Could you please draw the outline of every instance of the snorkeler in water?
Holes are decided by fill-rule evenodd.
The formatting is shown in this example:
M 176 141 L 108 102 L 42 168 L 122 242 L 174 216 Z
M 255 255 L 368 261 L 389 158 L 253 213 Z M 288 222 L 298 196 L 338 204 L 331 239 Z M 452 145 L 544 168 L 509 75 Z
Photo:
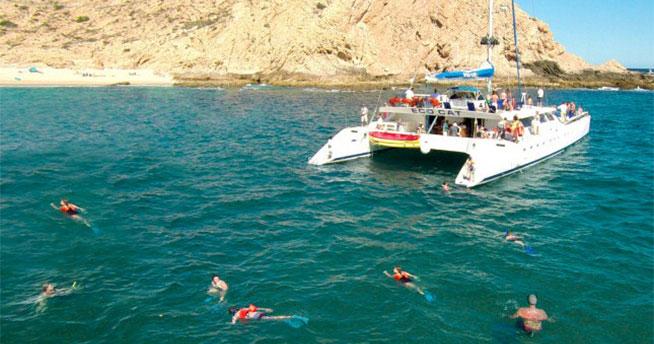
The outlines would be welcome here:
M 62 213 L 72 216 L 70 217 L 75 216 L 79 214 L 83 209 L 76 205 L 64 199 L 60 200 L 60 205 L 59 209 Z
M 51 206 L 55 209 L 59 210 L 62 213 L 68 216 L 72 219 L 76 221 L 81 222 L 91 228 L 91 224 L 79 214 L 86 211 L 82 208 L 72 203 L 65 199 L 60 200 L 60 206 L 58 207 L 51 203 Z
M 445 192 L 449 192 L 450 190 L 448 182 L 444 181 L 441 186 L 443 191 Z
M 425 292 L 418 286 L 414 282 L 418 277 L 408 272 L 404 271 L 399 266 L 395 266 L 393 270 L 393 275 L 389 274 L 387 271 L 383 271 L 385 275 L 401 283 L 406 287 L 410 289 L 414 290 L 421 295 L 425 296 Z
M 56 289 L 54 285 L 50 283 L 47 283 L 42 286 L 42 290 L 41 295 L 43 297 L 51 297 L 55 295 L 56 291 Z
M 507 230 L 504 235 L 504 239 L 508 241 L 513 242 L 519 245 L 524 247 L 525 245 L 524 241 L 519 237 L 513 234 L 512 231 L 508 230 Z
M 226 282 L 220 279 L 218 275 L 213 275 L 212 278 L 211 284 L 208 291 L 209 294 L 218 294 L 220 295 L 220 299 L 221 303 L 224 300 L 226 292 L 227 292 L 229 287 L 228 286 Z
M 274 312 L 273 310 L 268 308 L 262 308 L 258 307 L 251 303 L 247 308 L 239 308 L 234 306 L 229 308 L 228 311 L 232 316 L 231 324 L 235 324 L 237 321 L 250 320 L 286 320 L 294 318 L 294 316 L 271 316 L 266 314 Z
M 64 288 L 58 289 L 51 283 L 47 283 L 43 284 L 42 289 L 40 296 L 43 298 L 66 295 L 71 293 L 74 289 L 77 289 L 77 283 L 78 282 L 74 281 L 70 288 Z
M 64 296 L 70 294 L 78 288 L 76 280 L 74 281 L 70 288 L 56 288 L 54 284 L 50 283 L 46 283 L 42 285 L 41 292 L 37 297 L 31 299 L 27 302 L 36 302 L 36 309 L 37 313 L 41 313 L 45 311 L 47 307 L 47 299 L 57 296 Z

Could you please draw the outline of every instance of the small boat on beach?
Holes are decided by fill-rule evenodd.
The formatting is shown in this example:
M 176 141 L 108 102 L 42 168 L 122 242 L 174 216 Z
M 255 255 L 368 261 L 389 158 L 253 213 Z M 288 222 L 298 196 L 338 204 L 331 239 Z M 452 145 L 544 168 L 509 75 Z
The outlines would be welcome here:
M 618 91 L 621 89 L 617 87 L 612 87 L 604 86 L 599 88 L 596 90 L 605 91 Z

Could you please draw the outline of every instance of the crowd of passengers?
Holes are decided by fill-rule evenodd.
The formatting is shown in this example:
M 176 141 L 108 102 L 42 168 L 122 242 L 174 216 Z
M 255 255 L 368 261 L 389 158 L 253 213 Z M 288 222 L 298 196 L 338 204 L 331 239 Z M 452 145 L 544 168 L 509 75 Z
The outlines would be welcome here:
M 450 98 L 444 94 L 440 94 L 436 88 L 430 96 L 425 97 L 415 96 L 412 86 L 405 91 L 404 98 L 396 96 L 388 100 L 388 105 L 393 106 L 421 107 L 437 107 L 435 108 L 445 107 L 445 103 L 448 103 L 450 99 L 455 99 L 454 97 Z M 512 96 L 510 90 L 508 93 L 503 90 L 498 94 L 495 90 L 484 99 L 481 95 L 478 100 L 485 100 L 483 103 L 483 108 L 476 108 L 473 110 L 493 113 L 499 110 L 510 111 L 519 108 L 520 103 L 516 101 L 516 98 Z M 557 107 L 558 114 L 563 121 L 571 117 L 583 114 L 583 110 L 581 106 L 577 108 L 575 102 L 565 102 Z M 543 89 L 538 89 L 536 106 L 543 106 L 544 93 Z M 524 94 L 526 98 L 524 106 L 529 107 L 534 106 L 534 101 L 531 95 Z
M 497 126 L 489 130 L 481 124 L 481 119 L 478 119 L 476 126 L 475 137 L 488 139 L 507 140 L 512 141 L 517 143 L 524 134 L 525 126 L 515 115 L 512 121 L 503 120 L 499 122 Z M 470 137 L 467 125 L 462 121 L 457 123 L 455 120 L 451 125 L 449 120 L 444 120 L 441 127 L 434 127 L 432 132 L 436 134 L 442 134 L 443 136 L 466 137 Z M 533 117 L 530 128 L 533 135 L 537 135 L 539 124 L 541 120 L 540 114 Z M 420 125 L 417 132 L 421 131 Z

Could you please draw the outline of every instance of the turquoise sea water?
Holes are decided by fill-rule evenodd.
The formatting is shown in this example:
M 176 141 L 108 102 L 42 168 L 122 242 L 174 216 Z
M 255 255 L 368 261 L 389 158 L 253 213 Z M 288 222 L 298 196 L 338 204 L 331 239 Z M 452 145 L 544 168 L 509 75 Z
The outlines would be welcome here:
M 363 103 L 372 109 L 378 94 L 373 92 L 337 93 L 296 89 L 228 90 L 161 88 L 0 88 L 0 299 L 0 342 L 5 343 L 45 342 L 60 343 L 114 342 L 201 343 L 230 342 L 314 343 L 409 342 L 434 343 L 647 343 L 654 339 L 654 93 L 577 91 L 549 91 L 550 102 L 574 99 L 593 115 L 590 135 L 555 158 L 511 176 L 470 191 L 456 187 L 447 195 L 439 187 L 443 179 L 452 181 L 462 162 L 456 156 L 389 151 L 368 159 L 321 167 L 309 166 L 306 161 L 337 130 L 358 120 L 357 110 Z M 296 314 L 310 318 L 308 325 L 296 329 L 281 321 L 230 325 L 226 306 L 250 304 L 273 308 L 276 314 Z M 557 320 L 531 339 L 521 333 L 507 316 L 525 303 L 529 292 L 539 295 L 539 305 Z M 421 277 L 420 284 L 435 296 L 432 304 L 381 274 L 396 264 Z M 85 209 L 92 228 L 66 218 L 49 206 L 64 196 Z M 38 308 L 33 301 L 46 280 L 65 288 L 76 280 L 81 286 L 70 295 L 52 298 Z M 221 306 L 205 293 L 214 272 L 231 284 L 226 303 Z M 535 252 L 533 256 L 500 238 L 506 228 L 522 235 Z

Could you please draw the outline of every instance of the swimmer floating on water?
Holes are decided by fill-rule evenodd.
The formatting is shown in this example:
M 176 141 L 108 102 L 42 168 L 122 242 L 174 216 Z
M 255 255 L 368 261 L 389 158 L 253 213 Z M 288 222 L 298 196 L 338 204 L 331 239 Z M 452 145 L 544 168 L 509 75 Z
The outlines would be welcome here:
M 393 270 L 393 276 L 386 271 L 383 272 L 385 275 L 399 282 L 404 286 L 410 289 L 415 291 L 426 298 L 430 303 L 433 299 L 432 295 L 426 292 L 421 288 L 414 283 L 414 280 L 419 280 L 419 277 L 402 270 L 400 266 L 396 266 Z
M 58 210 L 64 214 L 70 216 L 73 220 L 78 221 L 83 223 L 89 227 L 91 227 L 90 223 L 79 214 L 86 211 L 82 208 L 70 202 L 65 199 L 61 199 L 59 207 L 56 207 L 52 202 L 51 205 L 53 208 Z
M 37 312 L 44 312 L 46 305 L 46 300 L 53 297 L 58 296 L 64 296 L 69 294 L 73 292 L 77 287 L 77 283 L 75 280 L 70 288 L 64 288 L 58 289 L 51 283 L 46 283 L 42 285 L 41 292 L 35 300 L 37 304 Z
M 47 283 L 43 284 L 42 289 L 40 296 L 43 298 L 53 297 L 56 296 L 61 296 L 70 294 L 73 290 L 77 289 L 77 283 L 78 282 L 74 281 L 70 288 L 66 288 L 56 289 L 56 287 L 51 283 Z
M 524 241 L 521 240 L 523 239 L 513 234 L 512 231 L 508 230 L 507 230 L 504 235 L 504 239 L 508 241 L 513 242 L 523 247 L 525 246 L 525 245 Z
M 262 308 L 258 307 L 251 303 L 247 308 L 239 308 L 234 306 L 229 308 L 228 312 L 233 315 L 231 322 L 233 324 L 240 320 L 280 320 L 299 319 L 302 317 L 292 316 L 270 316 L 266 314 L 274 311 L 268 308 Z
M 536 295 L 532 294 L 528 296 L 529 307 L 522 307 L 517 310 L 516 313 L 511 316 L 511 319 L 521 318 L 523 330 L 528 334 L 533 336 L 534 333 L 540 331 L 542 328 L 542 321 L 548 321 L 553 322 L 553 320 L 548 318 L 548 316 L 544 310 L 536 308 L 537 300 Z
M 537 255 L 533 248 L 526 244 L 521 237 L 518 236 L 513 234 L 510 230 L 507 230 L 504 234 L 503 236 L 506 241 L 513 242 L 524 248 L 524 252 L 532 256 Z
M 213 275 L 212 278 L 211 284 L 208 291 L 209 294 L 219 294 L 220 296 L 220 302 L 224 301 L 225 295 L 228 290 L 228 286 L 226 282 L 220 279 L 218 275 Z
M 445 192 L 449 192 L 450 190 L 448 182 L 444 181 L 441 186 L 442 186 L 442 190 Z

